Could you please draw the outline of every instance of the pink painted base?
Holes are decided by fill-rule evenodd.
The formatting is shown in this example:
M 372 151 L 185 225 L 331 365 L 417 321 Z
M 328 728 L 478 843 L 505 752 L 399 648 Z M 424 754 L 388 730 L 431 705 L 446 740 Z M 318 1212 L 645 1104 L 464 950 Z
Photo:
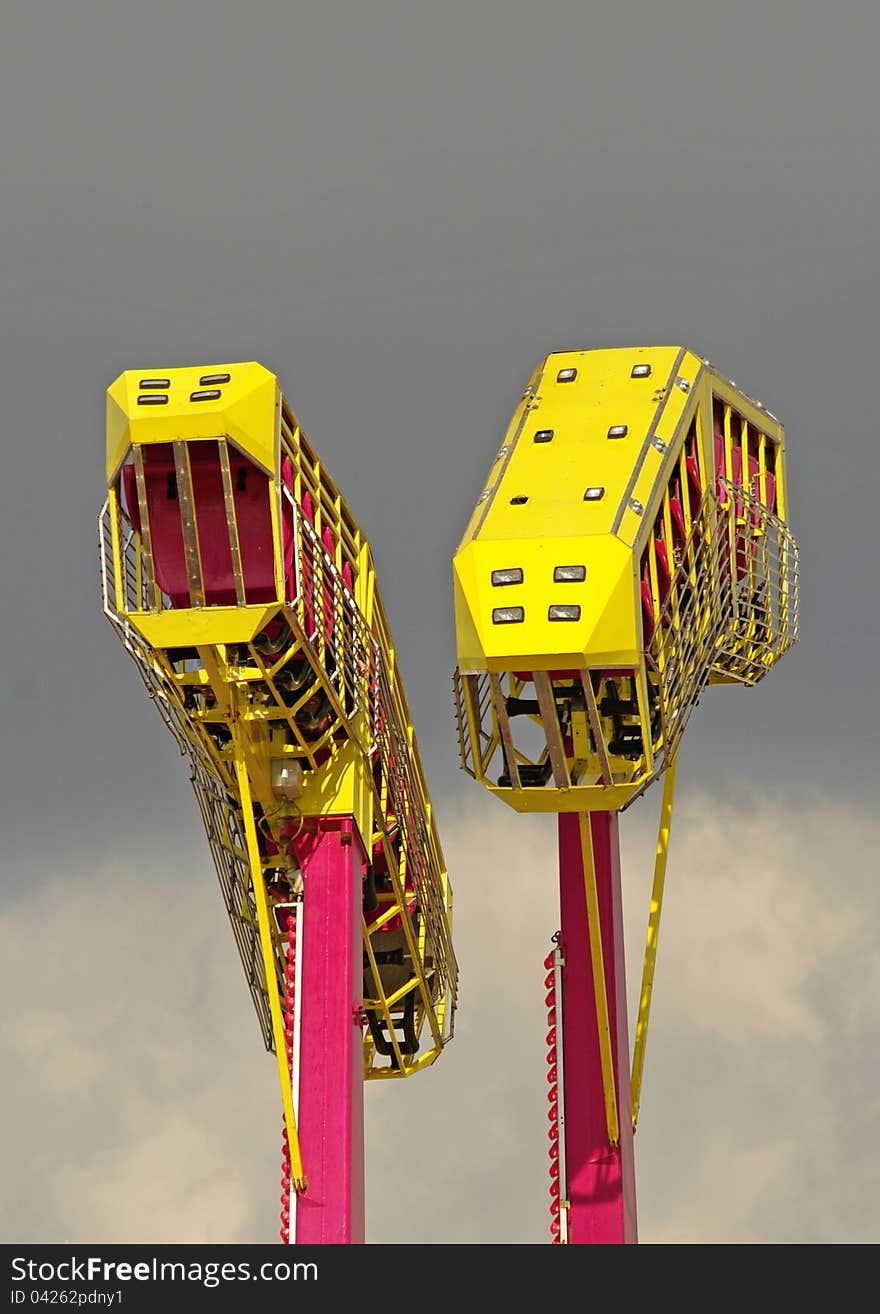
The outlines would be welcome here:
M 303 865 L 302 961 L 300 1073 L 298 1125 L 307 1190 L 297 1198 L 295 1238 L 297 1244 L 363 1243 L 365 1239 L 364 1206 L 364 1147 L 363 1036 L 359 1013 L 362 1000 L 362 877 L 365 855 L 351 818 L 322 819 Z
M 621 1143 L 613 1148 L 608 1143 L 578 814 L 559 814 L 559 841 L 561 942 L 565 963 L 562 973 L 562 1020 L 566 1162 L 570 1243 L 603 1244 L 636 1243 L 637 1233 L 624 951 L 617 814 L 592 812 L 590 816 Z

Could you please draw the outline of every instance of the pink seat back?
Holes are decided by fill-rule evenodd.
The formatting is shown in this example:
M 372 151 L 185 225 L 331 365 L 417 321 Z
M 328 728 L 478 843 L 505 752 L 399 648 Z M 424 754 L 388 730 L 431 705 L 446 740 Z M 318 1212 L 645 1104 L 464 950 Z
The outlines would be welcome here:
M 217 443 L 209 441 L 188 444 L 193 496 L 205 604 L 236 606 L 236 592 L 221 470 Z M 144 448 L 144 474 L 155 579 L 175 608 L 188 608 L 191 604 L 174 459 L 169 443 Z M 276 595 L 268 476 L 232 447 L 229 451 L 233 496 L 246 603 L 255 604 L 272 601 Z M 136 529 L 141 530 L 133 465 L 123 469 L 123 488 L 130 517 Z

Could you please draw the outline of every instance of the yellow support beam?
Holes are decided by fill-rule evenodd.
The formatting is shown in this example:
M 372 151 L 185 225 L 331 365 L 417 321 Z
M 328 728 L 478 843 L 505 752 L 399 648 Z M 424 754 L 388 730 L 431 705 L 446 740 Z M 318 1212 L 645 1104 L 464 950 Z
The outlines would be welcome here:
M 609 1145 L 616 1146 L 619 1142 L 619 1123 L 614 1079 L 606 981 L 591 830 L 589 814 L 579 813 L 579 826 L 591 952 L 591 959 L 606 1116 L 606 1122 Z
M 638 1115 L 654 976 L 667 862 L 678 760 L 676 755 L 666 773 L 660 815 L 651 901 L 634 1049 L 631 1082 L 633 1127 L 635 1128 Z
M 269 1001 L 273 1037 L 278 1068 L 291 1162 L 292 1177 L 296 1189 L 301 1192 L 306 1186 L 293 1103 L 291 1077 L 287 1064 L 287 1050 L 276 971 L 276 962 L 272 937 L 268 904 L 261 866 L 261 860 L 253 813 L 253 803 L 239 724 L 235 722 L 232 726 L 236 773 L 241 799 L 246 841 L 257 914 L 266 990 Z

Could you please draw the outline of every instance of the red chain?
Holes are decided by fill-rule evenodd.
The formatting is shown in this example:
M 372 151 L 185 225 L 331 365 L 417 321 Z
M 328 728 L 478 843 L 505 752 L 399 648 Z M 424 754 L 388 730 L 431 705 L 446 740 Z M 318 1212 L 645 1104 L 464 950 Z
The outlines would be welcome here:
M 547 970 L 545 1003 L 548 1009 L 548 1031 L 546 1037 L 548 1070 L 547 1074 L 549 1107 L 548 1114 L 549 1125 L 550 1186 L 551 1240 L 553 1244 L 560 1244 L 559 1128 L 558 1105 L 557 1054 L 557 1023 L 555 990 L 554 953 L 552 952 L 544 959 L 544 966 Z
M 295 992 L 296 932 L 296 919 L 292 910 L 289 915 L 287 929 L 285 991 L 284 1006 L 285 1037 L 288 1071 L 292 1079 Z M 281 1210 L 280 1238 L 283 1244 L 290 1244 L 290 1207 L 292 1180 L 291 1158 L 286 1126 L 286 1121 L 283 1115 L 282 1147 Z

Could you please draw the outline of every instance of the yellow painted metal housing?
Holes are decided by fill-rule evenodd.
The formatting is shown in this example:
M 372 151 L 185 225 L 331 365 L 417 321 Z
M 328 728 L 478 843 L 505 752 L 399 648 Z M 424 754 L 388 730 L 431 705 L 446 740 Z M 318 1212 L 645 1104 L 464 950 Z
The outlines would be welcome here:
M 123 373 L 107 394 L 107 499 L 99 520 L 104 611 L 139 669 L 150 696 L 188 760 L 228 913 L 266 1045 L 284 1063 L 284 1042 L 278 1030 L 286 964 L 278 909 L 299 897 L 296 846 L 314 818 L 353 816 L 366 855 L 364 939 L 365 1077 L 403 1077 L 433 1062 L 452 1035 L 458 973 L 451 941 L 452 897 L 417 746 L 368 544 L 269 371 L 255 362 Z
M 708 682 L 757 683 L 798 638 L 798 548 L 788 530 L 784 432 L 774 416 L 686 348 L 665 346 L 552 353 L 533 374 L 491 468 L 453 562 L 458 666 L 454 678 L 462 767 L 518 811 L 616 810 L 626 806 L 670 765 L 691 711 Z

